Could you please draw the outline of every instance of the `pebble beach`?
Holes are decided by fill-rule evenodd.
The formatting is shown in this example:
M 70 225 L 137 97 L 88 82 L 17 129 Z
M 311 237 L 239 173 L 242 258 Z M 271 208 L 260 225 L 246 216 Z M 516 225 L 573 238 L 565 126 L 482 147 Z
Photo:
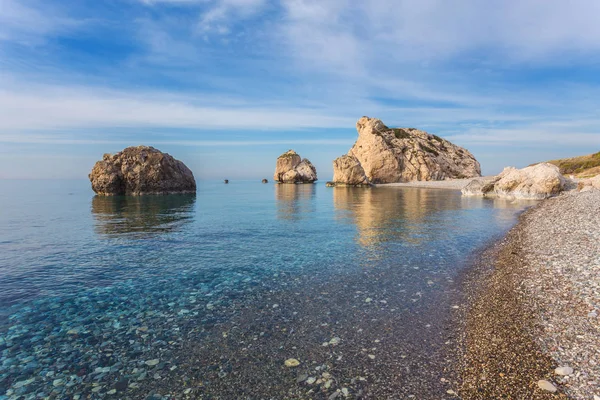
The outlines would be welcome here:
M 517 226 L 500 242 L 483 253 L 468 280 L 470 289 L 470 308 L 466 316 L 467 329 L 464 338 L 464 378 L 460 393 L 466 399 L 503 398 L 543 399 L 548 398 L 600 399 L 600 389 L 600 288 L 600 190 L 581 193 L 572 191 L 542 202 L 523 213 Z

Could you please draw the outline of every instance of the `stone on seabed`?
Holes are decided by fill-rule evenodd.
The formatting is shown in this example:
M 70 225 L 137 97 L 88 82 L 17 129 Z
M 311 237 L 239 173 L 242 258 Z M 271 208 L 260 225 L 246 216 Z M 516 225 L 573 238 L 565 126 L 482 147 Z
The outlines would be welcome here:
M 553 393 L 557 391 L 557 388 L 550 382 L 546 380 L 539 380 L 538 383 L 538 387 L 542 389 L 543 390 L 548 391 Z

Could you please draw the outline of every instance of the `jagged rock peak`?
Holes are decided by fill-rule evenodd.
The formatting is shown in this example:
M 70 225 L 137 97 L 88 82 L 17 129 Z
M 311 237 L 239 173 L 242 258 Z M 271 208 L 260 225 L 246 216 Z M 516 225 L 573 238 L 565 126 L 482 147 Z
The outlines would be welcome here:
M 89 176 L 93 191 L 100 195 L 135 195 L 181 193 L 196 193 L 196 183 L 192 171 L 182 162 L 169 155 L 149 146 L 125 147 L 125 149 L 115 154 L 104 154 L 103 159 L 95 164 Z
M 470 152 L 438 136 L 413 128 L 389 128 L 380 119 L 365 117 L 361 117 L 357 123 L 358 139 L 348 153 L 359 161 L 368 179 L 373 183 L 388 183 L 427 180 L 436 180 L 477 177 L 481 175 L 480 164 Z
M 314 183 L 317 179 L 317 173 L 316 169 L 308 159 L 303 159 L 293 150 L 289 150 L 278 157 L 276 164 L 276 169 L 274 175 L 274 180 L 280 183 Z

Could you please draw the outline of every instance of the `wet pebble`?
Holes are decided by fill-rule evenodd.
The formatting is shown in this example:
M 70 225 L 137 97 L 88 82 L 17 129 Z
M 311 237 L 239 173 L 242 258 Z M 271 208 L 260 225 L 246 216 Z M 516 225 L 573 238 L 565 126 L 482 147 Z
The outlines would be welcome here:
M 555 374 L 560 375 L 567 376 L 573 374 L 573 368 L 572 368 L 568 366 L 562 366 L 564 367 L 559 367 L 555 369 Z
M 557 391 L 557 389 L 554 384 L 546 380 L 539 380 L 538 383 L 537 382 L 539 388 L 545 391 L 551 392 L 553 393 Z

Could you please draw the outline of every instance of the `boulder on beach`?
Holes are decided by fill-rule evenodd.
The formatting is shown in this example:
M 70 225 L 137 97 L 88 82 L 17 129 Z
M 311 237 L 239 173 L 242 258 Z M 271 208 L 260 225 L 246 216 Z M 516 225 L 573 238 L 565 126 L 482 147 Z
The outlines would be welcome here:
M 347 155 L 356 158 L 362 167 L 368 180 L 372 183 L 388 183 L 468 178 L 481 176 L 480 164 L 470 152 L 438 136 L 413 128 L 388 128 L 380 119 L 363 117 L 358 120 L 356 126 L 359 137 Z
M 476 179 L 471 182 L 462 190 L 462 194 L 466 196 L 494 196 L 506 198 L 527 199 L 533 200 L 549 198 L 565 190 L 566 180 L 559 171 L 559 168 L 554 165 L 547 163 L 541 163 L 521 169 L 517 169 L 513 167 L 507 167 L 497 176 L 493 179 L 488 181 L 481 179 Z
M 280 183 L 314 183 L 317 179 L 317 174 L 316 169 L 308 159 L 302 159 L 294 150 L 290 150 L 278 157 L 276 165 L 276 169 L 274 175 L 274 180 Z
M 343 155 L 333 161 L 333 165 L 334 173 L 332 182 L 327 182 L 327 186 L 370 186 L 370 182 L 366 175 L 364 170 L 357 158 L 349 155 Z
M 129 147 L 113 155 L 104 153 L 103 159 L 95 164 L 89 176 L 93 191 L 100 195 L 135 195 L 181 193 L 196 193 L 196 183 L 192 171 L 182 162 L 169 155 L 149 146 L 138 146 L 136 147 Z
M 580 180 L 577 187 L 578 191 L 583 191 L 600 190 L 600 175 L 591 178 L 583 179 Z

